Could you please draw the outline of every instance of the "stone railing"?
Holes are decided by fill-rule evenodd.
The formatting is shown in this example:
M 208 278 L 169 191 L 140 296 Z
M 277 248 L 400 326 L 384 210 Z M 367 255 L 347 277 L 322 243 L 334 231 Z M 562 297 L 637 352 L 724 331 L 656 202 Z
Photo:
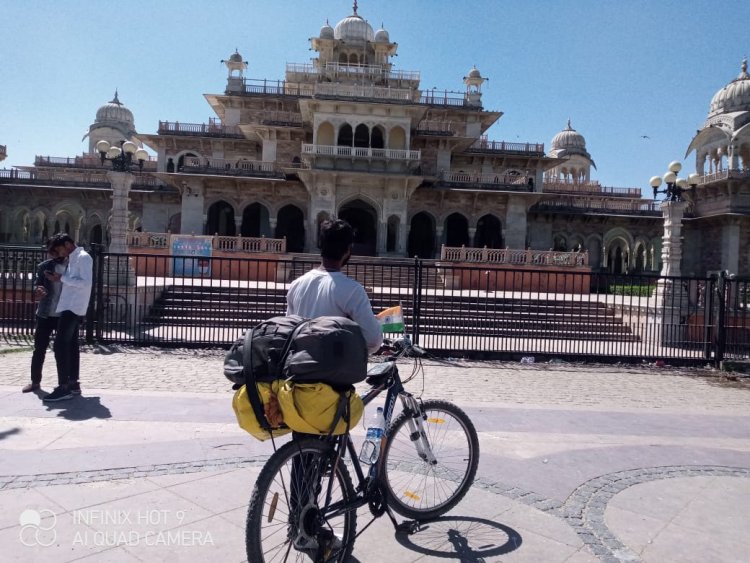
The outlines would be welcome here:
M 280 239 L 261 237 L 221 236 L 215 234 L 212 238 L 212 248 L 217 251 L 255 253 L 269 253 L 282 254 L 286 252 L 286 238 Z M 159 249 L 170 249 L 173 233 L 158 233 L 131 231 L 126 234 L 126 244 L 132 249 L 142 248 Z M 185 235 L 173 234 L 184 238 Z
M 332 77 L 368 78 L 374 80 L 399 81 L 403 80 L 420 81 L 420 71 L 396 70 L 377 65 L 352 64 L 329 62 L 322 69 L 317 65 L 309 63 L 287 63 L 286 68 L 287 78 L 291 75 L 299 75 L 307 79 L 316 79 L 321 75 Z
M 159 121 L 158 130 L 158 134 L 180 135 L 191 136 L 207 136 L 222 137 L 245 138 L 238 126 L 226 126 L 219 122 L 212 121 L 207 124 L 203 123 L 198 124 L 177 122 Z
M 271 161 L 264 161 L 241 159 L 228 159 L 193 157 L 186 157 L 181 171 L 187 173 L 204 173 L 228 175 L 261 175 L 265 176 L 277 174 L 276 163 Z
M 443 245 L 441 251 L 441 261 L 499 264 L 520 265 L 575 267 L 588 266 L 588 252 L 566 252 L 531 250 L 498 249 L 465 247 L 447 247 Z
M 543 201 L 533 206 L 532 211 L 564 211 L 617 213 L 647 215 L 661 215 L 660 202 L 652 200 L 632 199 L 608 199 L 596 197 L 574 197 L 562 195 L 556 198 Z
M 622 197 L 641 198 L 641 188 L 615 187 L 603 186 L 596 181 L 580 182 L 576 182 L 560 178 L 544 179 L 544 192 L 551 193 L 577 194 L 588 195 L 604 195 Z
M 51 167 L 112 170 L 112 164 L 107 162 L 102 163 L 99 154 L 84 153 L 84 154 L 72 157 L 58 157 L 39 155 L 35 156 L 34 165 L 38 167 Z M 154 156 L 149 155 L 148 159 L 144 160 L 143 171 L 156 171 L 158 158 Z M 138 165 L 134 161 L 133 170 L 138 170 Z
M 315 85 L 315 96 L 321 96 L 342 97 L 353 98 L 376 99 L 395 100 L 408 101 L 412 100 L 414 91 L 409 89 L 384 87 L 379 86 L 359 85 L 328 83 L 320 83 Z
M 468 151 L 505 152 L 539 154 L 544 154 L 544 143 L 521 143 L 501 141 L 489 141 L 483 137 L 475 142 L 469 147 Z
M 302 154 L 314 156 L 327 156 L 353 158 L 381 159 L 392 160 L 420 160 L 421 154 L 420 150 L 397 149 L 393 149 L 328 145 L 302 144 Z
M 744 169 L 735 169 L 729 170 L 729 169 L 706 174 L 700 177 L 698 181 L 698 185 L 702 185 L 731 178 L 743 178 L 750 177 L 750 168 L 746 168 Z
M 420 121 L 416 128 L 416 133 L 424 135 L 435 135 L 452 136 L 456 134 L 454 123 L 450 121 Z

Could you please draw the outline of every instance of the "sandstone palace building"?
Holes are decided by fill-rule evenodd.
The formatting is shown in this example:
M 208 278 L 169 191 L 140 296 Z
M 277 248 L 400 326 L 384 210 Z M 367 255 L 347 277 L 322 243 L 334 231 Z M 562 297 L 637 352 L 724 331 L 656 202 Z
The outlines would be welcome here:
M 0 170 L 0 241 L 12 244 L 37 244 L 54 231 L 67 230 L 82 242 L 107 242 L 112 191 L 95 146 L 102 139 L 116 145 L 127 139 L 155 153 L 136 174 L 129 201 L 129 230 L 147 233 L 177 233 L 284 239 L 287 253 L 316 252 L 316 225 L 329 216 L 345 217 L 356 229 L 356 255 L 439 258 L 443 247 L 461 247 L 557 250 L 584 252 L 592 270 L 619 273 L 660 271 L 663 219 L 659 205 L 638 187 L 605 187 L 594 179 L 596 166 L 583 135 L 569 121 L 547 146 L 544 142 L 509 142 L 487 138 L 486 132 L 504 113 L 483 105 L 482 90 L 485 78 L 477 67 L 455 73 L 454 91 L 427 89 L 420 83 L 420 71 L 396 69 L 392 62 L 399 46 L 385 29 L 375 29 L 359 14 L 355 2 L 353 13 L 332 26 L 325 24 L 309 42 L 314 55 L 309 63 L 287 64 L 283 78 L 248 78 L 248 62 L 236 51 L 225 62 L 228 75 L 222 92 L 204 95 L 213 115 L 204 123 L 158 122 L 155 134 L 136 130 L 133 114 L 120 100 L 121 91 L 99 109 L 87 135 L 88 151 L 76 157 L 37 157 L 32 166 Z M 708 116 L 694 139 L 684 141 L 700 179 L 685 217 L 683 273 L 699 275 L 718 270 L 750 275 L 750 78 L 744 61 L 739 76 L 720 89 L 711 101 Z M 2 146 L 0 159 L 13 148 Z

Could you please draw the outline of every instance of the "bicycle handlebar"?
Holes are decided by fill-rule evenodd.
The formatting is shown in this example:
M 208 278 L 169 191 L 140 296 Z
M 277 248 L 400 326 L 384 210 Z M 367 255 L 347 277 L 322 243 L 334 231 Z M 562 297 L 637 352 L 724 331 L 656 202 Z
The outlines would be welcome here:
M 407 335 L 404 336 L 395 340 L 384 339 L 381 349 L 391 352 L 391 357 L 395 359 L 404 355 L 410 356 L 421 357 L 427 355 L 426 350 L 419 346 L 412 343 L 410 337 Z

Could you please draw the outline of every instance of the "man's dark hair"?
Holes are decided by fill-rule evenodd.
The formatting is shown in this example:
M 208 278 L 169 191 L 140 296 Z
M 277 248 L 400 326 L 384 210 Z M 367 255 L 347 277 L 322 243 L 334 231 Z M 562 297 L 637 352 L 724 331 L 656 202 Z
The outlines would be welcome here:
M 47 249 L 51 250 L 58 247 L 63 246 L 68 242 L 75 244 L 74 240 L 71 236 L 66 233 L 57 233 L 50 237 L 47 244 Z
M 321 251 L 321 256 L 328 259 L 339 260 L 345 255 L 352 245 L 354 238 L 354 231 L 350 224 L 344 220 L 332 218 L 321 223 L 319 233 L 319 247 Z

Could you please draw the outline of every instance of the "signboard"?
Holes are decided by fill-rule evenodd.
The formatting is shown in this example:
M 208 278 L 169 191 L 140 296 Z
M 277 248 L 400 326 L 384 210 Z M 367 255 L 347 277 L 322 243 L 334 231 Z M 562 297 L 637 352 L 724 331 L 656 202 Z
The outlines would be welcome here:
M 173 265 L 172 272 L 174 276 L 195 277 L 210 277 L 211 273 L 212 237 L 188 236 L 173 235 L 171 239 L 171 253 L 173 256 Z

